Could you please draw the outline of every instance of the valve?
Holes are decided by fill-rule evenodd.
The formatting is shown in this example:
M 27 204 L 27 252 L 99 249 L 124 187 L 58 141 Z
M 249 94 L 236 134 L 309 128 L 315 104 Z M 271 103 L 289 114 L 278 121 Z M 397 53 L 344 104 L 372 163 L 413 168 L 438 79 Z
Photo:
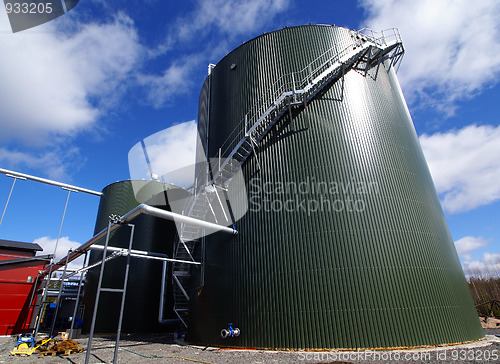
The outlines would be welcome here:
M 227 329 L 222 329 L 221 332 L 221 336 L 223 339 L 229 337 L 238 337 L 240 334 L 240 329 L 238 328 L 233 328 L 232 325 L 234 324 L 230 323 L 229 323 Z

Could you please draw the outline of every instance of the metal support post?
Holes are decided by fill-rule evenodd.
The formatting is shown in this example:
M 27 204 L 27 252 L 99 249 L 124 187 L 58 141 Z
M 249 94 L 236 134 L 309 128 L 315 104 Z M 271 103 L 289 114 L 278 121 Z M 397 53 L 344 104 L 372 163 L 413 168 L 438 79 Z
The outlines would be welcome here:
M 369 67 L 372 60 L 372 47 L 369 47 L 367 50 L 366 55 L 365 68 L 364 73 L 364 77 L 366 77 L 367 76 Z
M 126 267 L 124 280 L 123 287 L 121 304 L 119 318 L 118 326 L 117 335 L 114 354 L 113 363 L 118 363 L 118 351 L 121 332 L 123 315 L 127 288 L 128 280 L 130 265 L 131 252 L 133 241 L 135 226 L 136 225 L 130 224 L 127 225 L 132 228 L 131 229 L 129 242 L 127 258 L 126 263 Z
M 228 221 L 229 223 L 228 217 L 225 210 L 224 206 L 217 191 L 217 186 L 214 185 L 214 191 L 216 195 L 218 201 L 221 207 L 221 209 L 223 213 L 224 217 L 227 223 Z
M 183 238 L 179 237 L 179 239 L 181 242 L 185 250 L 191 259 L 193 261 L 194 261 L 194 257 L 192 255 Z M 185 224 L 184 227 L 186 226 Z
M 93 313 L 90 331 L 89 336 L 85 361 L 85 364 L 89 363 L 91 347 L 94 333 L 98 307 L 101 290 L 102 281 L 107 251 L 108 244 L 109 244 L 110 233 L 112 222 L 110 218 L 108 221 L 108 225 L 106 234 L 106 238 L 104 246 L 102 260 L 99 277 Z
M 122 294 L 122 298 L 120 308 L 116 341 L 115 346 L 113 363 L 118 363 L 118 351 L 120 338 L 121 334 L 123 315 L 129 274 L 131 253 L 134 235 L 135 225 L 131 224 L 127 224 L 131 229 L 130 237 L 127 252 L 127 257 L 125 273 L 123 285 L 122 289 L 108 288 L 102 287 L 102 282 L 107 250 L 108 250 L 110 232 L 110 228 L 112 223 L 112 217 L 109 219 L 106 240 L 103 251 L 103 257 L 100 272 L 94 308 L 86 356 L 85 363 L 88 364 L 95 327 L 100 294 L 102 292 L 114 292 Z
M 303 98 L 303 100 L 304 116 L 306 127 L 306 129 L 309 129 L 309 119 L 307 111 L 307 102 L 308 100 L 307 93 L 304 93 Z
M 342 74 L 341 89 L 341 95 L 340 100 L 343 101 L 344 89 L 344 82 L 345 70 L 345 66 L 346 65 L 342 64 L 341 69 Z
M 183 294 L 187 300 L 190 300 L 190 298 L 188 294 L 177 277 L 174 273 L 173 278 L 174 280 L 177 284 Z
M 218 224 L 218 222 L 217 217 L 209 199 L 207 194 L 205 194 L 206 199 L 208 203 L 208 205 L 214 217 L 216 223 Z
M 168 271 L 167 261 L 163 261 L 162 264 L 162 280 L 161 284 L 160 301 L 159 309 L 158 322 L 161 323 L 163 322 L 163 314 L 165 298 L 166 287 L 166 283 Z
M 28 328 L 31 327 L 31 323 L 33 319 L 34 308 L 36 307 L 36 303 L 34 304 L 33 302 L 37 289 L 39 278 L 40 276 L 37 274 L 33 287 L 30 299 L 30 308 L 28 312 L 25 317 L 22 328 L 23 332 L 27 323 L 29 322 L 28 327 Z M 30 315 L 31 312 L 31 317 Z
M 25 180 L 25 178 L 21 178 L 7 174 L 7 176 L 8 176 L 13 178 L 13 182 L 7 199 L 2 215 L 0 219 L 0 226 L 1 226 L 7 208 L 14 188 L 16 181 L 18 178 L 24 180 Z
M 44 308 L 46 304 L 46 300 L 47 294 L 49 287 L 52 270 L 50 270 L 49 273 L 44 280 L 45 284 L 43 288 L 43 293 L 41 302 L 39 308 L 33 334 L 33 338 L 37 336 L 44 311 Z
M 201 248 L 202 252 L 201 250 L 202 255 L 201 256 L 201 271 L 200 284 L 202 287 L 205 286 L 205 243 L 206 245 L 205 238 L 205 231 L 206 230 L 202 229 Z
M 71 323 L 69 337 L 71 340 L 73 337 L 73 333 L 76 316 L 78 313 L 78 308 L 80 301 L 80 296 L 83 279 L 84 276 L 86 271 L 83 268 L 85 268 L 88 263 L 88 259 L 89 255 L 88 252 L 85 252 L 85 256 L 83 266 L 82 264 L 82 270 L 80 273 L 80 277 L 77 295 Z
M 56 306 L 52 322 L 51 329 L 49 333 L 49 337 L 53 336 L 57 318 L 58 313 L 60 304 L 61 304 L 61 297 L 64 285 L 64 281 L 66 274 L 68 263 L 68 261 L 69 255 L 72 250 L 73 249 L 70 249 L 66 257 L 66 261 L 61 279 L 60 280 L 60 285 L 57 299 L 56 304 Z
M 289 118 L 290 124 L 291 126 L 293 116 L 292 115 L 291 98 L 291 96 L 289 96 L 288 99 L 288 104 Z
M 254 153 L 254 154 L 258 169 L 261 170 L 262 170 L 258 157 L 257 151 L 258 145 L 257 141 L 250 135 L 250 140 L 253 145 L 252 149 Z
M 42 300 L 40 307 L 39 313 L 39 317 L 37 321 L 33 335 L 35 338 L 38 333 L 40 325 L 41 320 L 41 316 L 43 313 L 44 307 L 47 303 L 46 300 L 49 286 L 53 268 L 54 259 L 56 255 L 58 244 L 60 237 L 66 213 L 69 200 L 70 194 L 74 190 L 64 187 L 60 187 L 67 190 L 68 190 L 67 198 L 65 204 L 56 242 L 53 255 L 50 262 L 49 270 L 48 272 Z M 69 254 L 67 257 L 68 258 Z
M 69 200 L 70 194 L 73 190 L 67 189 L 68 191 L 67 197 L 62 217 L 58 234 L 56 242 L 54 249 L 54 257 L 55 257 L 59 241 L 65 217 Z M 51 265 L 53 262 L 53 260 L 51 260 Z M 65 189 L 67 188 L 62 188 Z
M 218 166 L 218 172 L 220 175 L 221 171 L 221 154 L 222 156 L 221 148 L 219 148 Z

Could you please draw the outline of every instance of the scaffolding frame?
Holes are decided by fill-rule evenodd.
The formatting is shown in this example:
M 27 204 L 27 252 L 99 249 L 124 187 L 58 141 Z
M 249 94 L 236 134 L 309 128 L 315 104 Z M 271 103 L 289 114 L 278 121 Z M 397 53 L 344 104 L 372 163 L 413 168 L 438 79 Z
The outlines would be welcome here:
M 81 292 L 81 284 L 83 280 L 83 273 L 100 265 L 100 271 L 98 287 L 94 309 L 85 364 L 89 362 L 100 295 L 101 292 L 113 292 L 122 294 L 122 302 L 120 308 L 117 336 L 115 344 L 114 363 L 118 361 L 118 352 L 126 293 L 129 267 L 131 257 L 146 259 L 160 260 L 166 263 L 176 263 L 200 266 L 204 263 L 198 261 L 174 259 L 162 254 L 132 249 L 134 224 L 131 222 L 134 218 L 142 214 L 153 216 L 168 220 L 179 221 L 200 226 L 208 229 L 221 231 L 233 235 L 237 234 L 237 230 L 233 227 L 228 227 L 174 213 L 144 204 L 141 204 L 121 217 L 113 215 L 109 217 L 108 226 L 78 248 L 74 250 L 69 250 L 67 255 L 58 261 L 51 264 L 38 274 L 36 282 L 40 284 L 46 282 L 44 294 L 45 299 L 48 285 L 52 279 L 50 274 L 62 268 L 63 272 L 60 278 L 60 286 L 51 331 L 51 336 L 54 330 L 60 301 L 62 294 L 64 280 L 79 273 L 81 274 L 78 292 Z M 123 286 L 119 289 L 102 287 L 102 277 L 106 262 L 120 256 L 126 256 L 127 260 Z M 89 266 L 87 257 L 83 267 L 75 272 L 68 273 L 68 264 L 84 254 L 88 254 L 88 250 L 103 250 L 102 260 Z M 109 240 L 111 232 L 125 225 L 131 227 L 131 233 L 127 249 L 109 246 Z M 42 302 L 39 306 L 35 328 L 35 334 L 37 333 L 43 308 L 48 302 Z M 74 314 L 69 335 L 73 335 L 75 316 Z M 77 295 L 74 312 L 78 309 L 79 295 Z M 105 238 L 104 246 L 97 245 L 97 243 Z M 113 252 L 108 256 L 108 251 Z

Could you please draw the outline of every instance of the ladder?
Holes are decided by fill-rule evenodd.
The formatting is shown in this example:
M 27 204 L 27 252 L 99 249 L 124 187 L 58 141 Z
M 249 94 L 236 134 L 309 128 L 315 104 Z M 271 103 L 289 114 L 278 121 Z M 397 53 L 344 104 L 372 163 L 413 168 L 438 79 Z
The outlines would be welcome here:
M 191 265 L 178 262 L 172 262 L 172 268 L 173 291 L 174 301 L 174 312 L 186 328 L 187 326 L 187 318 L 189 311 L 189 305 L 190 295 L 189 288 L 191 285 Z M 212 185 L 212 187 L 206 186 L 197 194 L 193 195 L 188 203 L 188 209 L 185 215 L 202 220 L 206 220 L 211 212 L 216 223 L 222 223 L 218 221 L 212 204 L 217 202 L 221 204 L 222 209 L 224 209 L 218 190 L 220 186 Z M 188 224 L 181 224 L 179 231 L 177 242 L 173 255 L 175 259 L 186 261 L 195 261 L 196 254 L 195 249 L 199 246 L 200 240 L 204 234 L 201 227 Z M 230 216 L 226 216 L 226 226 L 229 221 Z
M 401 60 L 404 50 L 399 30 L 393 28 L 379 33 L 366 29 L 351 32 L 352 44 L 340 51 L 333 47 L 322 54 L 300 71 L 283 75 L 269 87 L 245 115 L 221 146 L 219 150 L 219 163 L 211 163 L 206 183 L 194 187 L 194 193 L 185 211 L 186 215 L 205 220 L 211 213 L 215 216 L 212 204 L 218 203 L 222 204 L 218 192 L 228 188 L 231 179 L 253 152 L 255 154 L 260 143 L 273 127 L 287 111 L 291 114 L 292 108 L 304 107 L 323 90 L 344 76 L 346 72 L 354 68 L 364 70 L 365 76 L 371 65 L 390 59 L 390 66 L 394 66 Z M 174 263 L 172 272 L 174 300 L 174 311 L 186 328 L 189 311 L 191 268 L 189 264 Z M 174 259 L 194 261 L 194 253 L 200 242 L 201 228 L 182 223 L 174 252 Z M 223 155 L 225 160 L 220 159 Z

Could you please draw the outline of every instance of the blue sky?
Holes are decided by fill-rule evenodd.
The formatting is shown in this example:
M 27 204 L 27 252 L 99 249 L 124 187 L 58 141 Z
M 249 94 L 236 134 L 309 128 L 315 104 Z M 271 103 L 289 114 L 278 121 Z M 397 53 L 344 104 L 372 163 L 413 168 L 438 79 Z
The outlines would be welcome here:
M 380 30 L 395 27 L 400 29 L 406 51 L 398 75 L 437 188 L 452 235 L 466 271 L 500 272 L 500 126 L 497 108 L 500 98 L 500 3 L 495 0 L 483 0 L 473 3 L 462 0 L 363 0 L 359 1 L 329 0 L 226 0 L 173 2 L 164 0 L 120 1 L 89 0 L 81 2 L 64 16 L 36 28 L 12 34 L 4 8 L 0 12 L 0 167 L 48 178 L 99 191 L 108 184 L 129 178 L 127 153 L 140 140 L 175 124 L 196 119 L 198 96 L 209 63 L 216 63 L 227 53 L 242 43 L 260 34 L 287 26 L 310 24 L 333 24 L 354 29 L 365 27 Z M 0 232 L 0 238 L 40 243 L 50 252 L 57 234 L 67 191 L 29 181 L 17 181 Z M 62 233 L 61 249 L 84 242 L 92 236 L 98 202 L 98 197 L 72 192 Z M 2 211 L 12 183 L 11 179 L 0 174 L 0 206 Z

